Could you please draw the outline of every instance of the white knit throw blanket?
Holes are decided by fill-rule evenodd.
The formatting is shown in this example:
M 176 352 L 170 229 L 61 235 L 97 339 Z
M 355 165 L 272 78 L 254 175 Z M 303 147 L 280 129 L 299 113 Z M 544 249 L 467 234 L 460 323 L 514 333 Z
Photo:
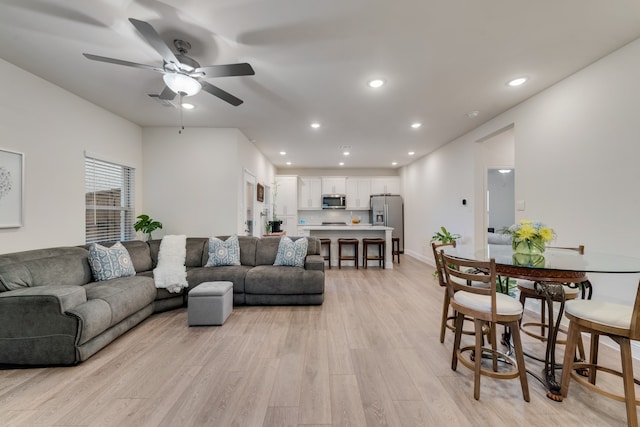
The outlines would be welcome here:
M 165 288 L 172 293 L 177 293 L 188 286 L 186 278 L 186 269 L 185 265 L 186 255 L 186 235 L 169 235 L 164 236 L 160 244 L 157 267 L 154 270 L 155 287 L 160 288 Z

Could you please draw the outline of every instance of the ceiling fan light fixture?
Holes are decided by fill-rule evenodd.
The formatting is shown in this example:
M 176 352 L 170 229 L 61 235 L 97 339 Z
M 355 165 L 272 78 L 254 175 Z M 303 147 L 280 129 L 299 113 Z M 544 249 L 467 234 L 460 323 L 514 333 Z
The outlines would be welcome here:
M 174 92 L 178 94 L 182 93 L 186 96 L 191 96 L 196 94 L 200 91 L 202 87 L 200 83 L 195 79 L 189 76 L 183 74 L 177 73 L 167 73 L 163 75 L 163 79 L 166 85 Z

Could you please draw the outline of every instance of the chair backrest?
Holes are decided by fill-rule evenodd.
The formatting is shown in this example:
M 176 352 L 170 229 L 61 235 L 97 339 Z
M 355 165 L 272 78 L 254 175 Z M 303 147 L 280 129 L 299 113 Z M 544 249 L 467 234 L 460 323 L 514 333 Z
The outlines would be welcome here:
M 444 251 L 440 251 L 447 285 L 450 292 L 455 293 L 461 291 L 490 296 L 491 302 L 491 320 L 496 321 L 496 276 L 497 278 L 495 259 L 488 261 L 469 260 L 446 255 Z M 486 283 L 486 287 L 481 285 Z
M 640 282 L 639 282 L 636 293 L 636 296 L 631 321 L 629 338 L 633 340 L 640 340 Z
M 432 242 L 431 244 L 433 252 L 436 270 L 436 271 L 440 286 L 446 287 L 445 274 L 442 265 L 442 261 L 437 249 L 447 246 L 456 247 L 456 242 L 455 240 L 449 243 L 440 243 Z

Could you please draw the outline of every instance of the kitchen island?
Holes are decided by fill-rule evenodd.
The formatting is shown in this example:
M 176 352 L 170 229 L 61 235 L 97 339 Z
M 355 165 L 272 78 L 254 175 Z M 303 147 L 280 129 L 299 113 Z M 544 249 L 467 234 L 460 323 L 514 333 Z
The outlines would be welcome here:
M 343 225 L 309 225 L 301 227 L 302 235 L 309 236 L 314 236 L 320 238 L 331 238 L 331 266 L 338 266 L 338 238 L 356 238 L 360 241 L 359 248 L 359 258 L 358 263 L 362 267 L 362 256 L 363 252 L 362 243 L 362 238 L 384 238 L 386 242 L 385 259 L 385 268 L 393 269 L 392 246 L 392 227 L 381 226 L 368 224 L 347 224 Z M 343 264 L 348 265 L 349 261 L 343 262 Z

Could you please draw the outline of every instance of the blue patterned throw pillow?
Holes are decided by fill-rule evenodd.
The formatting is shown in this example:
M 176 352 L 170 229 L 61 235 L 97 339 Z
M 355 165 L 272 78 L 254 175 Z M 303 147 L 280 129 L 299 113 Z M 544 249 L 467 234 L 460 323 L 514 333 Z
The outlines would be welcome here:
M 135 276 L 136 273 L 129 254 L 126 249 L 119 241 L 109 248 L 95 243 L 89 247 L 89 262 L 95 281 L 102 281 L 122 277 Z
M 283 236 L 280 241 L 276 258 L 274 265 L 279 266 L 287 266 L 304 267 L 305 258 L 307 254 L 308 242 L 307 238 L 299 238 L 294 242 L 288 236 Z
M 205 267 L 213 266 L 217 266 L 240 265 L 240 251 L 238 237 L 236 235 L 229 237 L 225 242 L 219 239 L 211 236 L 209 243 L 209 257 Z

